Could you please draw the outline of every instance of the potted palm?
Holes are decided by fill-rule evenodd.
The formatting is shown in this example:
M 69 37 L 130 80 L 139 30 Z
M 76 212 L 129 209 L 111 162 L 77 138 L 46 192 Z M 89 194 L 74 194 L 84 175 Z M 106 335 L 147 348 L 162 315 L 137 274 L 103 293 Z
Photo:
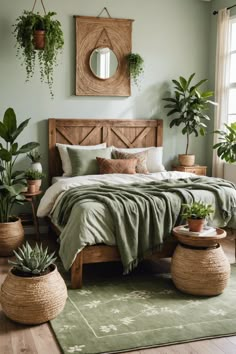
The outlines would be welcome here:
M 179 164 L 186 166 L 193 166 L 195 161 L 195 156 L 189 154 L 190 135 L 194 134 L 196 137 L 200 135 L 204 136 L 206 131 L 207 126 L 206 124 L 210 119 L 208 115 L 204 112 L 208 109 L 209 104 L 215 104 L 208 99 L 213 95 L 213 91 L 200 91 L 198 88 L 208 80 L 204 79 L 194 85 L 191 83 L 196 73 L 193 73 L 189 78 L 179 77 L 179 80 L 171 80 L 174 84 L 174 98 L 169 97 L 162 99 L 169 103 L 163 107 L 171 109 L 166 116 L 170 116 L 174 115 L 174 117 L 170 123 L 170 127 L 183 125 L 182 133 L 187 137 L 185 154 L 179 154 Z
M 30 142 L 19 147 L 16 141 L 18 137 L 28 124 L 30 119 L 27 119 L 17 126 L 16 114 L 12 108 L 8 108 L 5 112 L 2 123 L 0 120 L 0 136 L 5 143 L 5 146 L 0 142 L 0 192 L 1 196 L 0 201 L 0 256 L 7 256 L 11 254 L 13 250 L 19 246 L 23 241 L 24 233 L 21 221 L 18 217 L 12 215 L 12 209 L 15 204 L 23 204 L 25 198 L 22 194 L 26 186 L 24 175 L 24 171 L 16 170 L 15 165 L 19 156 L 28 152 L 40 145 L 36 142 Z
M 24 11 L 22 15 L 17 18 L 14 27 L 14 33 L 16 40 L 17 52 L 17 56 L 22 59 L 26 69 L 27 81 L 33 76 L 35 68 L 35 62 L 36 56 L 38 56 L 40 69 L 41 82 L 46 82 L 49 86 L 51 97 L 53 97 L 52 87 L 53 83 L 53 77 L 54 67 L 57 63 L 57 57 L 63 47 L 64 43 L 63 34 L 60 22 L 53 17 L 57 14 L 54 12 L 49 12 L 42 16 L 38 13 L 34 13 L 33 11 Z
M 25 172 L 25 177 L 27 181 L 28 189 L 28 193 L 35 193 L 39 191 L 41 186 L 42 180 L 42 179 L 45 175 L 44 173 L 40 172 L 37 170 L 30 169 Z
M 214 210 L 212 207 L 212 205 L 200 202 L 194 202 L 190 204 L 182 204 L 182 212 L 181 216 L 188 221 L 189 231 L 198 232 L 202 232 L 205 224 L 206 222 L 206 218 L 210 216 L 210 214 L 214 212 Z
M 65 283 L 58 271 L 54 263 L 56 259 L 53 254 L 49 254 L 47 249 L 43 249 L 42 245 L 38 246 L 38 244 L 33 248 L 27 243 L 17 250 L 19 251 L 14 253 L 16 257 L 16 261 L 8 261 L 13 267 L 9 272 L 1 288 L 0 295 L 0 302 L 4 313 L 13 321 L 26 324 L 38 324 L 49 321 L 54 318 L 63 310 L 67 296 L 67 291 Z
M 225 126 L 226 130 L 216 130 L 215 133 L 219 135 L 219 139 L 220 141 L 213 146 L 214 147 L 212 148 L 217 150 L 217 156 L 228 163 L 235 163 L 236 161 L 236 122 L 235 122 L 230 125 L 225 124 Z

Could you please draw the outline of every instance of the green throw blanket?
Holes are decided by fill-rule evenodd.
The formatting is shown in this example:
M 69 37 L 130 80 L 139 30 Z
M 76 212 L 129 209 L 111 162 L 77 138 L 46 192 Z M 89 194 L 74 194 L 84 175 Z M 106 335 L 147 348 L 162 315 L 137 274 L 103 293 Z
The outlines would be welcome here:
M 235 193 L 232 193 L 232 189 L 236 189 L 235 185 L 222 179 L 211 178 L 207 177 L 201 178 L 197 178 L 173 180 L 166 180 L 141 184 L 123 185 L 99 185 L 75 187 L 66 192 L 59 203 L 58 224 L 64 228 L 70 216 L 72 209 L 82 203 L 94 201 L 104 203 L 108 209 L 112 217 L 115 229 L 115 235 L 116 241 L 124 268 L 124 273 L 131 271 L 144 256 L 148 251 L 160 248 L 167 236 L 171 234 L 172 228 L 177 224 L 182 222 L 180 215 L 181 203 L 191 203 L 194 199 L 194 190 L 208 191 L 214 194 L 220 209 L 219 211 L 224 222 L 222 226 L 226 226 L 235 212 L 236 208 L 236 202 Z

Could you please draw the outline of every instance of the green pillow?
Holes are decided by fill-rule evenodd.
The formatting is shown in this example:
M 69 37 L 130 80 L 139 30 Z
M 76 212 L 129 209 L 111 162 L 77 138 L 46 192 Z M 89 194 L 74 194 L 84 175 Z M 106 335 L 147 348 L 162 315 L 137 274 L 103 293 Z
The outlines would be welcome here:
M 72 176 L 77 176 L 88 175 L 99 174 L 99 168 L 98 163 L 96 159 L 96 157 L 111 159 L 111 156 L 112 148 L 104 148 L 93 150 L 79 150 L 68 147 L 67 149 L 71 163 L 72 167 Z

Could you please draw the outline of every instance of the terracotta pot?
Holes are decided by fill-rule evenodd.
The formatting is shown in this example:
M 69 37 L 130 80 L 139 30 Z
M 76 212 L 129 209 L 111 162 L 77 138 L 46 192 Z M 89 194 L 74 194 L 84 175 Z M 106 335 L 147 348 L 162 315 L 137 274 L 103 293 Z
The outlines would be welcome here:
M 0 301 L 3 311 L 7 317 L 16 322 L 27 324 L 38 324 L 46 322 L 54 318 L 63 310 L 67 297 L 67 289 L 64 281 L 57 269 L 58 268 L 53 264 L 51 272 L 45 275 L 34 277 L 23 277 L 14 275 L 11 269 L 2 285 L 0 295 Z
M 28 193 L 34 193 L 39 191 L 41 186 L 42 180 L 40 179 L 38 180 L 27 180 L 28 188 Z
M 193 232 L 202 232 L 205 224 L 205 219 L 188 219 L 188 222 L 189 230 Z
M 13 254 L 13 250 L 14 250 L 21 246 L 24 240 L 24 230 L 22 226 L 21 219 L 17 217 L 16 221 L 14 221 L 6 223 L 0 223 L 0 256 L 10 256 Z
M 183 154 L 179 154 L 178 157 L 179 162 L 181 166 L 193 166 L 195 162 L 195 155 L 189 155 Z
M 35 49 L 44 49 L 45 47 L 45 31 L 43 30 L 35 30 L 34 33 L 34 43 Z

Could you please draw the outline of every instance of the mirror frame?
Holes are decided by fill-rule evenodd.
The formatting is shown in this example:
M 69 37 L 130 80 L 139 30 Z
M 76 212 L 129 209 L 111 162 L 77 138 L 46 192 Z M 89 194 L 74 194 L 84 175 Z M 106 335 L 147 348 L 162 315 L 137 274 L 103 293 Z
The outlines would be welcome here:
M 126 57 L 130 53 L 132 52 L 131 40 L 132 32 L 132 24 L 133 20 L 129 19 L 120 19 L 80 16 L 75 16 L 76 26 L 76 95 L 81 96 L 130 96 L 131 94 L 130 79 Z M 95 76 L 90 67 L 90 57 L 94 49 L 100 47 L 107 47 L 113 51 L 117 58 L 118 64 L 117 70 L 113 76 L 107 79 L 102 79 Z

